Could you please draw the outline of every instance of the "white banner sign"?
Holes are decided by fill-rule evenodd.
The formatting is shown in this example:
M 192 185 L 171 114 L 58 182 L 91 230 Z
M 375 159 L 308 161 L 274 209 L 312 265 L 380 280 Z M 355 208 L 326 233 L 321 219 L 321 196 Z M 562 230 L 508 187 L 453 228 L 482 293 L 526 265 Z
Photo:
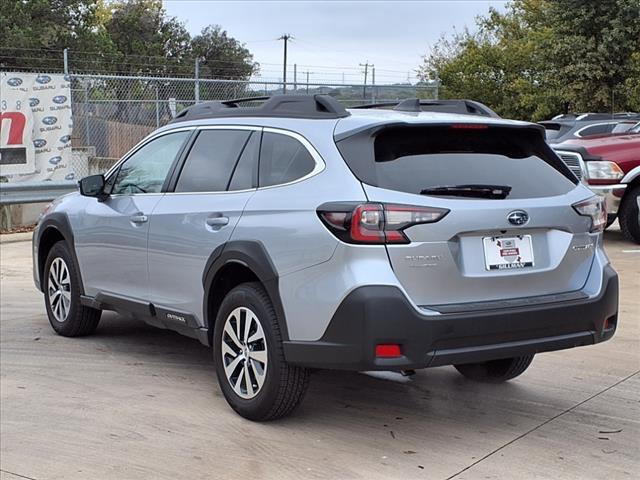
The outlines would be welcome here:
M 67 75 L 53 75 L 22 73 L 0 72 L 0 176 L 7 176 L 10 182 L 25 181 L 41 181 L 50 180 L 59 181 L 76 179 L 71 167 L 71 137 L 72 127 L 70 81 Z

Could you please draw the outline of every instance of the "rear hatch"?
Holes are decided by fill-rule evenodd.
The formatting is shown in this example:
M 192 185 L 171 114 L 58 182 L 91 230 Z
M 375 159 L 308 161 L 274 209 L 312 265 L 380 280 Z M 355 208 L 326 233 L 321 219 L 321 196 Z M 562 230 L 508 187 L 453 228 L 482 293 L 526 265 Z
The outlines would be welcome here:
M 337 142 L 340 152 L 354 173 L 361 181 L 369 201 L 390 205 L 408 205 L 446 209 L 450 211 L 436 222 L 411 226 L 402 231 L 411 243 L 386 246 L 395 274 L 414 303 L 438 309 L 443 305 L 561 294 L 579 290 L 585 284 L 593 259 L 595 246 L 589 232 L 589 223 L 572 208 L 572 204 L 585 198 L 584 191 L 576 189 L 577 179 L 545 143 L 542 128 L 527 124 L 423 124 L 378 126 L 370 130 L 362 130 Z

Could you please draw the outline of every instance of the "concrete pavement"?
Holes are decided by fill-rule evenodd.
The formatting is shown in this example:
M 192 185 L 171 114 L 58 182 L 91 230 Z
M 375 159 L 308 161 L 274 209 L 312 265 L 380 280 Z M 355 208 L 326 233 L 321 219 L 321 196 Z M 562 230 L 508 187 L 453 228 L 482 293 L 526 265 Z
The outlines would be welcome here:
M 392 373 L 369 374 L 321 372 L 314 375 L 304 404 L 290 419 L 260 425 L 240 418 L 226 404 L 217 385 L 210 352 L 198 342 L 106 312 L 95 336 L 74 340 L 56 336 L 48 325 L 41 294 L 35 290 L 31 278 L 30 242 L 0 242 L 0 479 L 57 479 L 337 478 L 370 479 L 384 478 L 473 479 L 537 478 L 560 479 L 637 478 L 640 464 L 640 247 L 624 241 L 618 229 L 606 232 L 606 247 L 622 283 L 619 328 L 613 340 L 600 345 L 539 355 L 527 373 L 504 385 L 473 384 L 448 367 L 419 371 L 411 380 Z

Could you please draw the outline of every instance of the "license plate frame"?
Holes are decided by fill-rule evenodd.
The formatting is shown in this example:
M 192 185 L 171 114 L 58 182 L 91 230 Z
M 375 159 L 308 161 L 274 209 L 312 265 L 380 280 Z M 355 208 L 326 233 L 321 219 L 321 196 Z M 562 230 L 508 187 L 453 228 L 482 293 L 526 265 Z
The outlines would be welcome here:
M 529 268 L 535 266 L 531 235 L 507 235 L 501 236 L 483 237 L 483 244 L 485 269 L 489 271 L 516 270 Z

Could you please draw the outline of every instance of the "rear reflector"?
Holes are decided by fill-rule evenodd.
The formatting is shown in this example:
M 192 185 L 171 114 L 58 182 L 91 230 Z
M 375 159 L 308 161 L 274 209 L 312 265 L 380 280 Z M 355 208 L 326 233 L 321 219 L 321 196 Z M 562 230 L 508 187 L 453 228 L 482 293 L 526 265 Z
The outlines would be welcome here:
M 396 344 L 378 344 L 376 346 L 375 353 L 377 358 L 393 358 L 402 357 L 401 352 L 400 345 Z

